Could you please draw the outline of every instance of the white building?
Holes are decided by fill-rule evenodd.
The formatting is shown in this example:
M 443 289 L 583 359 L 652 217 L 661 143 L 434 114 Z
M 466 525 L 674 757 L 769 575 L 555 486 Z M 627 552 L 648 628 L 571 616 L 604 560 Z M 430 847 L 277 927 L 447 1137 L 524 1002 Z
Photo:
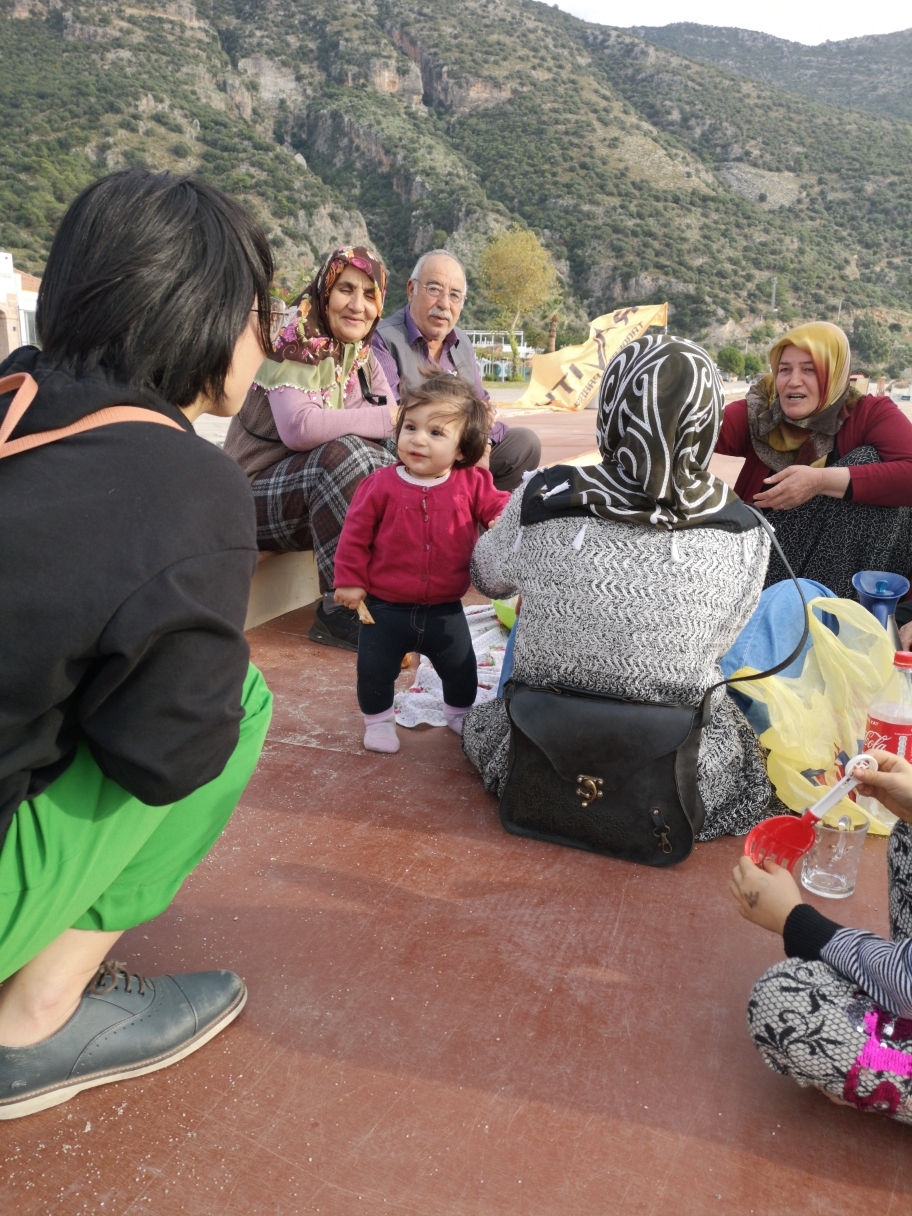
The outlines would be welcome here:
M 37 344 L 35 318 L 37 306 L 37 295 L 40 281 L 36 276 L 14 270 L 12 254 L 0 250 L 0 360 L 21 345 Z
M 473 330 L 466 333 L 475 349 L 490 350 L 496 357 L 497 353 L 511 355 L 510 336 L 510 331 L 483 331 Z M 523 359 L 529 358 L 534 353 L 540 353 L 539 349 L 528 346 L 524 343 L 524 331 L 512 331 L 518 346 L 519 357 Z
M 509 375 L 512 363 L 512 349 L 510 345 L 510 331 L 483 331 L 473 330 L 466 333 L 475 349 L 477 360 L 483 377 L 504 378 Z M 525 364 L 534 353 L 542 353 L 541 348 L 534 348 L 525 344 L 523 331 L 512 331 L 517 344 L 517 350 L 520 361 Z

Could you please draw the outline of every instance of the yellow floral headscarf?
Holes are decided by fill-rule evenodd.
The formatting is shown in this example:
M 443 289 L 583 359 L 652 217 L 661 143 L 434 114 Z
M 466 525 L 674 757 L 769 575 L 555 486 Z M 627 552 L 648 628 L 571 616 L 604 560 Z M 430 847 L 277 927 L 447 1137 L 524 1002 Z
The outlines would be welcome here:
M 752 444 L 757 456 L 775 472 L 794 463 L 822 465 L 834 445 L 835 434 L 848 415 L 846 405 L 851 367 L 851 356 L 848 338 L 838 326 L 827 322 L 814 322 L 796 328 L 782 336 L 770 350 L 771 372 L 758 381 L 748 396 L 748 415 Z M 810 354 L 821 390 L 820 404 L 814 414 L 799 420 L 788 419 L 781 409 L 775 383 L 782 352 L 790 345 Z

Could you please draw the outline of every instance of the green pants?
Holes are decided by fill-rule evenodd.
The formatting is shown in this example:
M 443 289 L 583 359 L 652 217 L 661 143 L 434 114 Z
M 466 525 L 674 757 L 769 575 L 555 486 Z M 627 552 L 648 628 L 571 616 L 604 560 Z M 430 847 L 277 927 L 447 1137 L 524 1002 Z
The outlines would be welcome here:
M 44 793 L 19 805 L 0 852 L 0 982 L 9 977 L 69 928 L 110 931 L 126 930 L 154 917 L 168 906 L 185 878 L 212 847 L 233 812 L 258 761 L 271 716 L 272 697 L 260 672 L 251 665 L 244 685 L 239 743 L 220 776 L 173 805 L 149 807 L 102 774 L 84 742 L 71 765 Z

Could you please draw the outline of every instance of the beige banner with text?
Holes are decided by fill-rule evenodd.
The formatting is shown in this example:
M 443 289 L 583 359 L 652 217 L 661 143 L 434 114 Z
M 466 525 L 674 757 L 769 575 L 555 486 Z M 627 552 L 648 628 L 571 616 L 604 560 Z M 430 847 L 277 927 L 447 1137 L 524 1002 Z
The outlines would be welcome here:
M 612 357 L 626 344 L 639 336 L 652 326 L 667 325 L 667 303 L 656 305 L 632 306 L 599 317 L 590 323 L 590 338 L 581 345 L 565 347 L 553 353 L 533 355 L 531 380 L 526 391 L 513 407 L 546 407 L 576 411 L 585 409 L 594 398 L 605 370 Z

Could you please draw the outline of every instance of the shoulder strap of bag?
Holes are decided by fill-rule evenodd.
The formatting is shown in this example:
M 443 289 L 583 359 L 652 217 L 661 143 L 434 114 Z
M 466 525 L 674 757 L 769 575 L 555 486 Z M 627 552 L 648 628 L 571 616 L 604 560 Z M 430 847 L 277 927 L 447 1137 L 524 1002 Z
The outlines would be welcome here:
M 243 419 L 247 406 L 251 402 L 254 391 L 260 387 L 254 384 L 249 391 L 241 409 L 235 417 L 242 429 L 250 436 L 264 442 L 285 446 L 282 440 L 278 435 L 277 428 L 275 436 L 266 436 L 248 427 Z M 275 429 L 275 421 L 270 408 L 270 419 Z M 262 393 L 268 397 L 266 390 L 258 389 Z
M 364 400 L 375 406 L 385 406 L 388 398 L 384 395 L 372 395 L 363 365 L 358 368 L 358 377 L 362 394 Z
M 704 695 L 702 702 L 701 727 L 705 727 L 710 720 L 711 695 L 715 689 L 732 683 L 767 678 L 788 667 L 801 653 L 809 634 L 809 613 L 807 603 L 800 585 L 775 535 L 774 530 L 760 512 L 748 504 L 743 504 L 757 519 L 770 538 L 771 542 L 795 586 L 801 600 L 804 617 L 804 626 L 800 639 L 791 653 L 783 660 L 762 672 L 741 676 L 733 676 L 711 685 Z M 548 691 L 615 700 L 635 700 L 635 698 L 625 698 L 550 682 L 546 686 Z
M 0 459 L 106 425 L 127 421 L 155 423 L 168 426 L 184 433 L 184 428 L 177 422 L 153 411 L 141 407 L 122 405 L 108 407 L 86 416 L 74 423 L 67 426 L 33 434 L 10 441 L 9 437 L 32 403 L 38 391 L 38 384 L 29 373 L 18 373 L 0 379 L 0 396 L 16 389 L 16 394 L 0 427 Z
M 809 613 L 806 599 L 799 583 L 776 537 L 775 532 L 762 513 L 752 506 L 745 503 L 746 509 L 752 513 L 769 536 L 772 544 L 790 577 L 794 583 L 802 603 L 804 618 L 804 627 L 799 641 L 791 653 L 777 664 L 762 672 L 741 676 L 734 676 L 716 683 L 707 690 L 703 700 L 703 726 L 709 722 L 711 693 L 717 688 L 736 682 L 764 679 L 785 669 L 800 655 L 809 635 Z

